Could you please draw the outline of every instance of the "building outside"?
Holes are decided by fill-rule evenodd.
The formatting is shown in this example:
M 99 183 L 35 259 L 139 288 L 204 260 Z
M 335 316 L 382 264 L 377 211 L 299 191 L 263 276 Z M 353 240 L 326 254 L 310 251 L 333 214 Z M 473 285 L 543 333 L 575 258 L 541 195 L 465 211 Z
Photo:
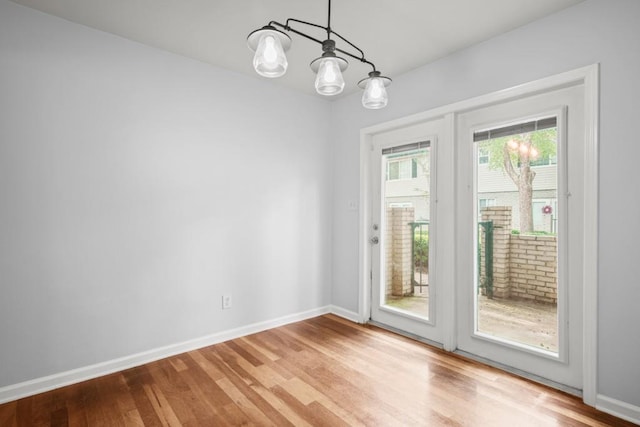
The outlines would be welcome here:
M 415 209 L 415 221 L 429 221 L 430 195 L 428 191 L 430 184 L 429 168 L 430 150 L 425 152 L 410 152 L 389 156 L 386 165 L 386 207 L 410 207 Z M 557 213 L 557 166 L 554 158 L 532 162 L 532 169 L 536 174 L 533 184 L 533 194 L 532 207 L 534 231 L 556 233 Z M 480 152 L 478 158 L 478 216 L 484 207 L 509 206 L 512 210 L 512 230 L 518 230 L 519 226 L 518 192 L 516 186 L 502 170 L 489 170 L 488 153 Z
M 414 208 L 415 216 L 415 221 L 428 221 L 430 217 L 430 196 L 429 192 L 430 184 L 429 166 L 430 162 L 430 150 L 424 149 L 388 155 L 386 158 L 385 185 L 385 196 L 386 208 L 402 207 L 407 208 Z

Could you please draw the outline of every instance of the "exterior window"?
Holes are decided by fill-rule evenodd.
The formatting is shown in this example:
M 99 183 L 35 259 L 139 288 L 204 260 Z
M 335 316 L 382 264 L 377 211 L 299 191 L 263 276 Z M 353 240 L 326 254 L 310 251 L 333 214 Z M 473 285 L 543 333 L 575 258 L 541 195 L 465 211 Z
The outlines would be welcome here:
M 478 151 L 478 164 L 488 164 L 489 162 L 489 152 L 488 148 L 486 148 L 480 147 Z
M 387 165 L 387 180 L 395 180 L 399 179 L 399 162 L 395 161 L 396 162 L 388 162 Z
M 416 158 L 405 158 L 387 162 L 387 181 L 396 180 L 404 180 L 416 178 L 418 175 L 418 163 Z
M 482 209 L 483 209 L 487 207 L 491 207 L 496 206 L 496 199 L 490 198 L 479 198 L 478 201 L 478 216 L 480 219 Z
M 482 209 L 488 207 L 496 206 L 496 199 L 494 199 L 480 198 L 478 202 L 479 204 L 479 208 Z
M 534 160 L 530 162 L 530 166 L 534 167 L 535 166 L 541 166 L 556 165 L 557 163 L 557 158 L 554 154 L 553 156 L 548 155 L 540 158 L 536 160 Z

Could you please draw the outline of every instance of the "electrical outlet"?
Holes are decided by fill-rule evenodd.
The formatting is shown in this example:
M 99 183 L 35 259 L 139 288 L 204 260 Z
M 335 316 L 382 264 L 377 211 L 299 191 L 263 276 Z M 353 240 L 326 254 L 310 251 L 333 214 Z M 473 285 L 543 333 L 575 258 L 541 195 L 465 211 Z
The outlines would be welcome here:
M 232 306 L 232 298 L 230 294 L 228 295 L 223 295 L 222 298 L 222 309 L 230 309 Z

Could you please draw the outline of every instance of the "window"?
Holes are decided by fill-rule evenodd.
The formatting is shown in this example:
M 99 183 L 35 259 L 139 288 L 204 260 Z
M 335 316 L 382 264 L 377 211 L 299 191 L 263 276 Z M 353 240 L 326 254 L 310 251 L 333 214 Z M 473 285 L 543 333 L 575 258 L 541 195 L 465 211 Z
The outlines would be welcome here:
M 387 161 L 387 171 L 386 175 L 387 181 L 394 180 L 405 180 L 415 178 L 417 178 L 418 174 L 418 163 L 416 158 L 402 158 L 404 159 L 393 160 Z
M 535 166 L 539 166 L 556 165 L 557 163 L 557 157 L 554 155 L 547 155 L 535 160 L 534 160 L 530 162 L 530 166 L 534 167 Z
M 488 164 L 489 162 L 489 152 L 488 148 L 484 147 L 480 147 L 478 151 L 478 164 Z
M 521 167 L 521 160 L 526 162 L 525 166 L 545 166 L 557 164 L 557 152 L 556 148 L 557 130 L 557 117 L 547 117 L 539 119 L 493 129 L 475 132 L 473 138 L 474 142 L 478 142 L 478 164 L 489 164 L 491 151 L 501 156 L 504 148 L 508 148 L 514 161 L 514 166 Z
M 399 179 L 399 164 L 398 160 L 393 162 L 388 162 L 387 165 L 387 180 L 395 180 Z
M 482 209 L 488 207 L 496 206 L 496 199 L 481 198 L 478 200 L 479 208 L 480 209 Z
M 496 206 L 496 199 L 490 198 L 479 198 L 478 201 L 478 212 L 477 210 L 479 221 L 480 219 L 482 214 L 482 210 L 487 207 L 491 207 Z

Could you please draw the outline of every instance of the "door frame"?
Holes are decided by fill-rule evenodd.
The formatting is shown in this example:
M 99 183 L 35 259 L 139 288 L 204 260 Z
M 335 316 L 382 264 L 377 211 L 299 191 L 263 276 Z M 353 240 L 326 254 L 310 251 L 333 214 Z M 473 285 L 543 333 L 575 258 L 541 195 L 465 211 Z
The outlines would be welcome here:
M 584 85 L 584 127 L 585 135 L 584 174 L 583 233 L 584 237 L 582 270 L 583 276 L 583 373 L 583 401 L 590 406 L 595 406 L 597 393 L 598 251 L 599 114 L 599 63 L 544 78 L 510 88 L 458 102 L 362 129 L 360 133 L 360 200 L 359 223 L 359 285 L 358 320 L 364 324 L 369 320 L 371 309 L 371 248 L 369 243 L 372 194 L 369 161 L 373 136 L 379 133 L 438 119 L 444 119 L 444 131 L 438 143 L 438 194 L 455 194 L 455 170 L 456 118 L 459 113 L 496 103 L 510 101 L 575 84 Z M 454 197 L 436 200 L 437 216 L 439 220 L 439 264 L 437 268 L 440 276 L 439 295 L 447 309 L 437 320 L 443 323 L 443 346 L 446 351 L 456 350 L 456 274 L 454 266 L 455 252 L 455 221 L 452 215 L 443 215 L 439 212 L 453 212 L 455 207 Z

